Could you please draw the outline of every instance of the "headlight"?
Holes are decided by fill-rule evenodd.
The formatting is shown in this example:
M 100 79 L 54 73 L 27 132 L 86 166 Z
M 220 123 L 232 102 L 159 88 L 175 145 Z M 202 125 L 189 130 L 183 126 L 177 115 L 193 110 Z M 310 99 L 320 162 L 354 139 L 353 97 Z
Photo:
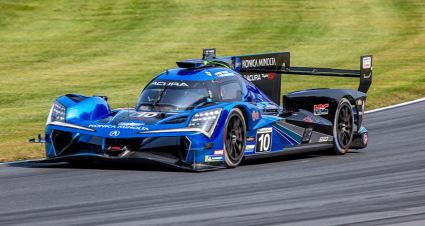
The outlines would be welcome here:
M 211 136 L 214 131 L 220 117 L 222 110 L 222 108 L 215 108 L 217 109 L 213 109 L 200 112 L 194 114 L 191 119 L 187 127 L 190 128 L 198 128 L 210 136 Z
M 55 121 L 65 122 L 66 120 L 66 108 L 63 104 L 58 101 L 55 101 L 50 111 L 46 124 L 48 124 Z
M 198 132 L 210 139 L 215 129 L 220 118 L 222 112 L 222 108 L 213 109 L 199 112 L 198 112 L 193 115 L 188 124 L 186 128 L 182 128 L 162 129 L 141 131 L 137 132 L 137 134 L 148 134 L 157 133 L 180 132 Z

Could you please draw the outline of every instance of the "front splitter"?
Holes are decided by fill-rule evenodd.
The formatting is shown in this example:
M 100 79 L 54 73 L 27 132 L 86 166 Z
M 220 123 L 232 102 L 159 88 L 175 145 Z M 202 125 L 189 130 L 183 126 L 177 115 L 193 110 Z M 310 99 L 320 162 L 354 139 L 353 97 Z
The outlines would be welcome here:
M 73 161 L 95 161 L 99 162 L 122 163 L 127 163 L 150 164 L 159 164 L 168 167 L 183 170 L 200 172 L 201 171 L 207 171 L 221 169 L 226 168 L 224 162 L 216 162 L 208 164 L 202 163 L 189 163 L 181 161 L 170 161 L 150 156 L 146 156 L 140 155 L 128 157 L 107 157 L 102 155 L 92 154 L 73 154 L 75 155 L 70 155 L 54 157 L 50 157 L 29 161 L 31 163 L 53 163 Z

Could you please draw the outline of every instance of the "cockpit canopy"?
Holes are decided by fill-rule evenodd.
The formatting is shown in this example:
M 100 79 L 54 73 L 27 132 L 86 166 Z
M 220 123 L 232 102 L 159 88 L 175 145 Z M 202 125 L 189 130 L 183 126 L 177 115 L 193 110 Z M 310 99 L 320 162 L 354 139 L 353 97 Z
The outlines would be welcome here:
M 180 81 L 172 80 L 157 79 L 152 82 L 144 89 L 139 98 L 136 107 L 137 110 L 146 111 L 182 111 L 191 110 L 198 105 L 204 102 L 211 101 L 211 97 L 205 84 L 201 81 L 190 81 L 184 80 Z

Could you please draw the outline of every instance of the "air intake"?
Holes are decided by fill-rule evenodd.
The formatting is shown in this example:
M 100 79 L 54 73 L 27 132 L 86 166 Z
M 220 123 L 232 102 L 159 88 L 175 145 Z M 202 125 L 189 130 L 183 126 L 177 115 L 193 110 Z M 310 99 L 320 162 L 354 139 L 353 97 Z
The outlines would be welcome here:
M 190 60 L 186 61 L 176 62 L 177 65 L 181 68 L 193 69 L 202 66 L 204 61 L 202 60 Z

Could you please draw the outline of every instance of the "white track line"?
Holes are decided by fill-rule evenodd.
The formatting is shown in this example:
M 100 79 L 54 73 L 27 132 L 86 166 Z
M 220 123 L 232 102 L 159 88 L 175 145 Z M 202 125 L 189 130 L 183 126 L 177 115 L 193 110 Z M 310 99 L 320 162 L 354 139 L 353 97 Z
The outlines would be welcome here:
M 403 106 L 419 102 L 424 101 L 425 101 L 425 97 L 411 101 L 403 103 L 398 104 L 385 107 L 372 110 L 366 111 L 365 114 L 367 113 L 371 113 L 380 111 L 394 108 Z
M 422 98 L 407 102 L 398 104 L 385 107 L 372 110 L 364 112 L 366 113 L 364 114 L 368 113 L 372 113 L 384 110 L 390 109 L 407 105 L 423 101 L 425 101 L 425 97 Z M 28 160 L 18 161 L 14 162 L 0 163 L 0 165 L 9 164 L 20 163 L 32 161 L 38 159 L 34 159 L 32 160 Z

